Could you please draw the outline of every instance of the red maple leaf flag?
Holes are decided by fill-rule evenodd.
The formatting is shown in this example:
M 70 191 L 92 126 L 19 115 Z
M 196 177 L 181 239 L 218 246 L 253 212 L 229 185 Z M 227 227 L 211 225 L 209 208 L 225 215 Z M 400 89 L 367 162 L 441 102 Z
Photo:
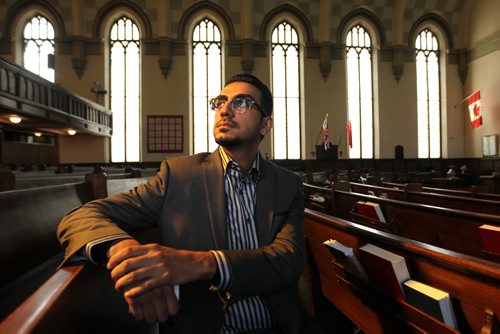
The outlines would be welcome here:
M 482 111 L 481 102 L 480 91 L 477 91 L 468 97 L 468 106 L 471 122 L 473 128 L 476 128 L 482 125 Z
M 348 144 L 351 149 L 352 147 L 352 132 L 351 123 L 352 122 L 348 121 L 346 127 L 347 136 L 348 140 Z

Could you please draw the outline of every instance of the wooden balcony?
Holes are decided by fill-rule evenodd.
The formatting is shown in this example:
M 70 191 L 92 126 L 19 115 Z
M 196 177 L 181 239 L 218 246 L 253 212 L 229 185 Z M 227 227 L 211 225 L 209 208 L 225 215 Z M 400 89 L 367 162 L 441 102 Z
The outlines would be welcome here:
M 9 115 L 14 114 L 20 116 L 22 127 L 30 130 L 38 129 L 54 133 L 64 133 L 69 127 L 81 132 L 103 136 L 111 136 L 112 128 L 112 115 L 110 111 L 102 106 L 68 91 L 23 68 L 0 58 L 0 122 L 9 124 Z

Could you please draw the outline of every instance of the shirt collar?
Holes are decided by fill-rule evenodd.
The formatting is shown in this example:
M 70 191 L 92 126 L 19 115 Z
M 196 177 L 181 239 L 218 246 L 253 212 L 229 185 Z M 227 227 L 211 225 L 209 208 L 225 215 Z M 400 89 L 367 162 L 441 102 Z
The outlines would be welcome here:
M 233 164 L 238 165 L 238 163 L 231 158 L 223 148 L 223 147 L 219 146 L 219 153 L 221 158 L 224 171 L 224 175 L 225 174 L 227 173 L 227 169 L 230 163 Z M 260 155 L 257 153 L 252 164 L 252 166 L 251 170 L 249 174 L 254 174 L 259 175 L 260 171 L 259 172 L 260 162 Z

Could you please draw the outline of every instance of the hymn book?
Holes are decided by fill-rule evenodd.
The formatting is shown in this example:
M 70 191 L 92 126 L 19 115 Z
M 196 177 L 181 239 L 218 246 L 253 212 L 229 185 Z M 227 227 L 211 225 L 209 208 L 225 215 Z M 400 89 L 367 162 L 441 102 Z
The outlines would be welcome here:
M 344 245 L 336 240 L 330 239 L 323 242 L 323 243 L 332 254 L 338 262 L 342 264 L 346 270 L 356 275 L 366 281 L 368 281 L 367 275 L 363 267 L 354 253 L 353 248 Z
M 386 220 L 384 216 L 380 206 L 378 203 L 370 202 L 357 201 L 355 204 L 356 206 L 357 213 L 363 216 L 379 221 L 386 224 Z
M 491 253 L 500 254 L 500 227 L 498 226 L 484 224 L 479 227 L 479 233 L 482 240 L 484 250 Z
M 403 284 L 404 293 L 408 303 L 424 312 L 451 327 L 458 330 L 457 324 L 450 295 L 446 292 L 423 283 L 410 279 Z
M 372 283 L 398 299 L 405 300 L 402 284 L 410 278 L 409 272 L 406 263 L 405 258 L 399 255 L 370 244 L 366 244 L 365 246 L 359 248 L 361 262 L 367 273 L 371 283 Z

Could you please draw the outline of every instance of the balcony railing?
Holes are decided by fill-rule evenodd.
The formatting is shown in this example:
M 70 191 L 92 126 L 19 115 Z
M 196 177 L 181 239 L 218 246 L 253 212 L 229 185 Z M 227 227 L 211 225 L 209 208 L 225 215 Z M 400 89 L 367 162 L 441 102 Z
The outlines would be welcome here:
M 72 93 L 17 65 L 0 58 L 0 112 L 18 113 L 28 118 L 53 124 L 55 128 L 60 128 L 65 126 L 75 128 L 82 131 L 100 135 L 110 136 L 112 128 L 112 113 L 105 107 Z

